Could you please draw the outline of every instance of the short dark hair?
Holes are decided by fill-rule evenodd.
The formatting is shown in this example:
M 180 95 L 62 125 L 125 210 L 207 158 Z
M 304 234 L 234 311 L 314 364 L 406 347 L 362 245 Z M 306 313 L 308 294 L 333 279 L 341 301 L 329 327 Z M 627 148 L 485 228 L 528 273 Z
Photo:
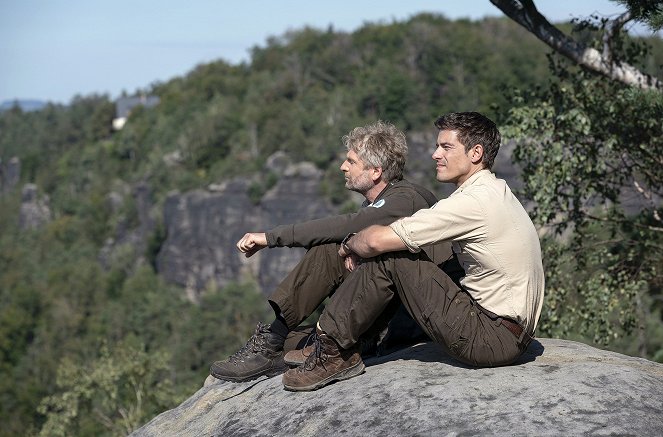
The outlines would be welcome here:
M 467 153 L 474 145 L 481 144 L 484 150 L 482 162 L 485 169 L 491 169 L 500 147 L 501 139 L 501 135 L 495 123 L 485 116 L 477 112 L 456 112 L 443 115 L 437 118 L 434 124 L 440 130 L 453 130 L 457 132 L 457 136 L 459 140 L 464 146 Z

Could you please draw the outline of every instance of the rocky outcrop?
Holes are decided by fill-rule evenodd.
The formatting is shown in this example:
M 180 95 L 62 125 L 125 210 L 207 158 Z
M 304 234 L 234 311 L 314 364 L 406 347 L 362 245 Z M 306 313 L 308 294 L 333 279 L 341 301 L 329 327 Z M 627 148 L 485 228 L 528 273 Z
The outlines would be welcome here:
M 8 192 L 14 189 L 18 185 L 20 178 L 21 163 L 18 157 L 12 157 L 5 163 L 0 158 L 0 194 Z
M 184 193 L 175 193 L 169 196 L 164 205 L 164 223 L 167 236 L 157 257 L 157 269 L 162 276 L 169 281 L 186 287 L 189 299 L 196 301 L 200 291 L 211 284 L 219 286 L 248 277 L 259 278 L 259 284 L 265 293 L 271 291 L 299 261 L 304 253 L 304 249 L 265 249 L 250 258 L 245 258 L 235 247 L 236 242 L 247 232 L 262 232 L 280 224 L 292 223 L 326 216 L 335 212 L 332 206 L 320 196 L 320 180 L 323 173 L 311 163 L 287 164 L 273 162 L 272 166 L 283 166 L 278 182 L 257 201 L 250 196 L 250 190 L 257 182 L 246 178 L 239 178 L 201 190 Z
M 99 257 L 100 262 L 104 268 L 109 268 L 120 258 L 125 259 L 120 263 L 130 270 L 146 261 L 145 257 L 149 240 L 155 230 L 155 220 L 152 213 L 153 202 L 151 189 L 146 182 L 140 182 L 131 188 L 123 185 L 120 190 L 110 192 L 106 198 L 109 208 L 113 213 L 121 216 L 120 211 L 127 201 L 132 202 L 133 207 L 131 217 L 123 216 L 115 228 L 113 236 L 106 240 L 100 252 Z
M 472 369 L 451 360 L 433 343 L 420 344 L 388 355 L 367 360 L 366 373 L 351 380 L 336 383 L 314 392 L 294 393 L 283 390 L 280 377 L 236 384 L 209 378 L 201 389 L 179 406 L 158 416 L 131 435 L 135 437 L 162 436 L 312 436 L 339 435 L 363 436 L 460 435 L 663 435 L 663 364 L 601 350 L 579 343 L 563 340 L 541 339 L 532 343 L 524 356 L 514 365 L 496 368 Z
M 46 195 L 40 196 L 36 184 L 26 184 L 22 190 L 20 211 L 19 218 L 19 228 L 23 230 L 33 230 L 39 228 L 51 220 L 51 211 L 49 205 L 49 197 Z

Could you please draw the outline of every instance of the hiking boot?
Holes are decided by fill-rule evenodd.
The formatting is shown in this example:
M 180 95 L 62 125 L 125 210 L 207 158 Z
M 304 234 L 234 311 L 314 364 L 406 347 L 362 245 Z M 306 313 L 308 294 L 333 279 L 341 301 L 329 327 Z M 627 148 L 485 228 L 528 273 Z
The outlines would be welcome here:
M 312 347 L 312 353 L 308 356 L 303 364 L 296 368 L 287 370 L 283 376 L 284 389 L 292 391 L 308 391 L 315 390 L 336 381 L 348 379 L 359 375 L 364 372 L 365 367 L 360 354 L 360 348 L 358 344 L 348 349 L 341 349 L 336 341 L 321 331 L 317 331 Z
M 312 344 L 301 349 L 292 350 L 288 352 L 284 355 L 284 361 L 286 365 L 292 367 L 296 367 L 302 365 L 310 355 L 314 353 L 314 347 Z
M 283 360 L 283 351 L 284 337 L 270 331 L 270 325 L 259 323 L 255 332 L 245 345 L 226 360 L 214 362 L 210 368 L 210 374 L 218 379 L 234 382 L 250 381 L 264 375 L 270 377 L 283 373 L 287 368 Z
M 310 355 L 314 353 L 314 341 L 317 329 L 314 327 L 313 333 L 309 334 L 304 343 L 302 349 L 296 349 L 288 351 L 284 356 L 284 360 L 285 364 L 291 367 L 296 367 L 302 365 Z

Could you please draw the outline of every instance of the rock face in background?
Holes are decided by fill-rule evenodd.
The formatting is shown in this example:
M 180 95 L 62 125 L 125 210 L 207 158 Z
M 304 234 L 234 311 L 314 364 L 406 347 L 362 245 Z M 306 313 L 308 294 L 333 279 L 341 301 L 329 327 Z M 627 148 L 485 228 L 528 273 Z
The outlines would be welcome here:
M 416 435 L 663 435 L 663 365 L 565 340 L 540 339 L 531 344 L 527 352 L 515 365 L 496 368 L 472 369 L 451 360 L 433 343 L 420 344 L 383 357 L 368 359 L 366 373 L 350 380 L 335 383 L 314 392 L 294 393 L 283 390 L 280 377 L 236 384 L 208 378 L 204 387 L 179 406 L 158 416 L 131 435 L 135 437 L 161 436 L 311 436 L 334 435 L 398 437 Z
M 19 158 L 13 157 L 5 163 L 0 158 L 0 194 L 8 192 L 14 189 L 18 184 L 20 180 L 20 176 L 21 164 Z
M 245 258 L 235 247 L 236 242 L 247 232 L 262 232 L 280 224 L 292 223 L 326 216 L 335 213 L 334 208 L 320 196 L 320 181 L 323 173 L 310 163 L 289 164 L 275 163 L 283 166 L 277 184 L 266 193 L 256 205 L 248 195 L 253 182 L 242 177 L 208 189 L 169 195 L 164 207 L 164 223 L 167 236 L 157 257 L 157 270 L 167 280 L 186 287 L 189 299 L 196 301 L 200 291 L 211 283 L 221 286 L 249 275 L 259 279 L 259 284 L 265 293 L 269 293 L 285 276 L 301 258 L 305 249 L 265 249 L 250 258 Z
M 38 187 L 34 184 L 26 184 L 22 190 L 21 202 L 19 220 L 19 228 L 23 230 L 30 230 L 39 228 L 51 220 L 51 211 L 49 205 L 49 197 L 45 195 L 40 197 L 38 193 Z
M 115 213 L 124 205 L 129 195 L 134 206 L 132 217 L 126 217 L 118 223 L 114 231 L 114 236 L 108 239 L 101 250 L 99 259 L 104 268 L 109 268 L 119 258 L 124 258 L 128 260 L 133 260 L 136 266 L 146 262 L 145 258 L 149 240 L 155 230 L 155 221 L 152 211 L 153 204 L 151 188 L 142 181 L 131 188 L 123 187 L 122 192 L 114 191 L 109 194 L 106 200 L 110 209 Z M 124 268 L 132 269 L 134 265 L 129 265 Z

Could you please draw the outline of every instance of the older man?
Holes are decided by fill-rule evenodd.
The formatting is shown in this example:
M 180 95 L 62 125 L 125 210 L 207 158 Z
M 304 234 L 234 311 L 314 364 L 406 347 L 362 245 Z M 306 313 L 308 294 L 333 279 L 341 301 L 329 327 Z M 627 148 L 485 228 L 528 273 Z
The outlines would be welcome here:
M 345 239 L 339 251 L 341 258 L 354 253 L 366 260 L 336 292 L 320 317 L 314 345 L 302 352 L 308 359 L 301 365 L 284 373 L 283 382 L 286 389 L 296 391 L 314 390 L 334 381 L 351 378 L 363 373 L 364 365 L 357 348 L 357 339 L 393 298 L 399 297 L 411 315 L 431 338 L 440 344 L 457 360 L 473 366 L 497 366 L 512 363 L 524 352 L 535 330 L 543 302 L 544 276 L 538 235 L 529 217 L 504 180 L 498 179 L 490 170 L 499 149 L 501 136 L 494 123 L 477 112 L 447 114 L 437 119 L 435 124 L 439 131 L 434 157 L 437 181 L 454 183 L 458 189 L 448 198 L 437 202 L 432 208 L 420 210 L 412 216 L 398 220 L 387 226 L 372 226 Z M 465 272 L 460 287 L 431 260 L 430 253 L 421 249 L 443 241 L 450 242 Z
M 284 362 L 284 343 L 288 333 L 309 316 L 325 298 L 334 293 L 360 262 L 360 257 L 351 252 L 340 258 L 338 252 L 342 240 L 349 233 L 356 232 L 372 224 L 389 224 L 399 218 L 411 215 L 421 208 L 426 208 L 435 203 L 436 197 L 424 188 L 403 180 L 403 172 L 407 156 L 406 136 L 391 124 L 379 122 L 356 128 L 343 138 L 348 153 L 341 169 L 345 175 L 345 188 L 361 193 L 366 199 L 358 212 L 294 224 L 279 226 L 264 233 L 248 233 L 236 244 L 239 250 L 249 256 L 266 247 L 308 247 L 308 251 L 302 260 L 269 297 L 269 302 L 275 313 L 275 320 L 269 325 L 258 324 L 255 333 L 241 349 L 225 360 L 214 362 L 209 371 L 216 378 L 236 382 L 251 380 L 264 375 L 272 377 L 288 369 Z M 451 259 L 450 245 L 442 252 L 440 262 Z

